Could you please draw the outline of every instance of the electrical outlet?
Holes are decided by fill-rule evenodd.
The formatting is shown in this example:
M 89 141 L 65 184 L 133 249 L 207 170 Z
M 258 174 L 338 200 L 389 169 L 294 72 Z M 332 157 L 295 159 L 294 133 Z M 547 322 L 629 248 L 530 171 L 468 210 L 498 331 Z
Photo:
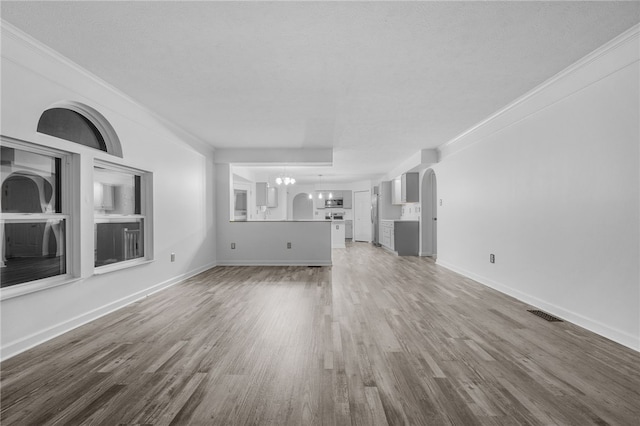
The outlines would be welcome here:
M 490 263 L 495 263 L 495 256 L 494 254 L 490 254 Z
M 175 262 L 176 257 L 175 254 L 176 253 L 171 253 L 171 258 L 170 256 L 171 262 Z
M 443 201 L 441 198 L 439 201 L 439 205 L 442 206 L 443 205 Z
M 291 249 L 292 247 L 292 246 L 291 242 L 287 242 L 287 249 Z
M 236 248 L 236 244 L 235 243 L 231 243 L 231 249 L 235 249 Z

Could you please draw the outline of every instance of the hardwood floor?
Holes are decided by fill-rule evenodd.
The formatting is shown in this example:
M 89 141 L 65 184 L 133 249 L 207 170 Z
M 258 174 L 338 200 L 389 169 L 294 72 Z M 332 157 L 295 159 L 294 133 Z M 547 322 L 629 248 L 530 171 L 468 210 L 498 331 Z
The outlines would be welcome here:
M 1 425 L 93 424 L 216 425 L 248 424 L 461 425 L 637 425 L 640 418 L 640 354 L 566 322 L 548 322 L 527 312 L 529 306 L 440 267 L 427 258 L 397 257 L 362 242 L 334 251 L 334 267 L 217 267 L 1 363 Z

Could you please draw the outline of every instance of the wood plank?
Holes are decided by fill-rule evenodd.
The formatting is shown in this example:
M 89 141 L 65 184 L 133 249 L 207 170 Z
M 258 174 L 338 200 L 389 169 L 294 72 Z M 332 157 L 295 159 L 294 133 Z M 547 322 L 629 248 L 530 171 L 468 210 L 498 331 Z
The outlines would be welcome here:
M 364 425 L 425 424 L 503 425 L 526 424 L 635 425 L 640 415 L 640 354 L 569 323 L 548 323 L 526 312 L 532 307 L 436 265 L 430 258 L 399 257 L 365 243 L 349 243 L 346 249 L 335 250 L 333 267 L 217 267 L 144 299 L 10 359 L 0 364 L 1 424 L 294 424 L 341 424 Z

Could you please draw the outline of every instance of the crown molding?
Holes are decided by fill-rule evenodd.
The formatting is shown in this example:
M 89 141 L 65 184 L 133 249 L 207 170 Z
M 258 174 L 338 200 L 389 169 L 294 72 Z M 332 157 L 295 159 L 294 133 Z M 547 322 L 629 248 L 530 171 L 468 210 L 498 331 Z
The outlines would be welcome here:
M 55 50 L 4 20 L 0 18 L 0 27 L 2 31 L 2 37 L 10 37 L 36 54 L 47 59 L 57 62 L 71 69 L 106 90 L 114 94 L 119 98 L 141 110 L 156 120 L 177 136 L 196 148 L 205 152 L 211 153 L 215 151 L 214 147 L 179 125 L 143 105 L 123 92 Z
M 627 43 L 632 42 L 638 38 L 640 34 L 640 24 L 637 24 L 630 28 L 576 62 L 561 71 L 526 93 L 491 115 L 452 139 L 440 145 L 436 148 L 439 153 L 440 159 L 456 153 L 468 146 L 461 142 L 467 136 L 480 129 L 524 103 L 560 81 L 575 73 Z M 455 147 L 460 144 L 460 148 Z

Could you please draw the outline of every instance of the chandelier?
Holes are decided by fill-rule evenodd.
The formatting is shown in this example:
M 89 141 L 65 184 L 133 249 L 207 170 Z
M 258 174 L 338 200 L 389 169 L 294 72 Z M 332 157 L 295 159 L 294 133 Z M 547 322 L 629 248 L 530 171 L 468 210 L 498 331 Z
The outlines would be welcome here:
M 281 184 L 287 185 L 291 185 L 295 184 L 296 180 L 294 180 L 296 179 L 286 175 L 284 176 L 278 176 L 275 180 L 276 184 L 279 185 L 283 185 Z

